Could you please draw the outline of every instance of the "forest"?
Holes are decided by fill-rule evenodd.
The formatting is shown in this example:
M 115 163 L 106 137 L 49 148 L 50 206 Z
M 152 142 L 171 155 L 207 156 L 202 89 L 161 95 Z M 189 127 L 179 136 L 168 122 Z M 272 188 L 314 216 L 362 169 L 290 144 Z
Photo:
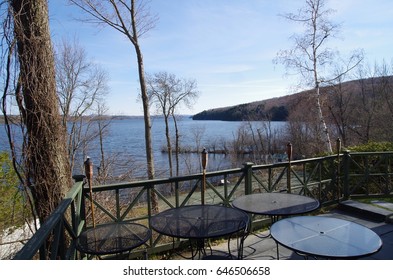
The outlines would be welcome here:
M 391 123 L 393 119 L 393 78 L 388 71 L 382 75 L 378 75 L 382 69 L 390 69 L 385 65 L 375 66 L 374 71 L 369 71 L 370 75 L 358 79 L 322 87 L 320 93 L 323 112 L 333 138 L 340 138 L 344 146 L 350 146 L 366 144 L 370 142 L 391 142 L 393 138 Z M 320 125 L 315 117 L 316 115 L 314 101 L 310 94 L 310 90 L 294 94 L 230 107 L 220 108 L 204 111 L 193 116 L 194 120 L 252 121 L 288 121 L 287 135 L 280 138 L 288 139 L 300 149 L 299 154 L 311 156 L 322 152 L 320 148 L 321 142 L 317 132 Z M 366 73 L 362 69 L 361 73 Z

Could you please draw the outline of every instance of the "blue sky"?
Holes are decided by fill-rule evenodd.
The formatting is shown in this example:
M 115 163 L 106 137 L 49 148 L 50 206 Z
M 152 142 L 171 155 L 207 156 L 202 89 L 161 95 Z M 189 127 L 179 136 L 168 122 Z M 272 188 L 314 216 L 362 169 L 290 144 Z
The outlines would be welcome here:
M 278 14 L 294 12 L 304 4 L 304 0 L 153 0 L 150 5 L 152 13 L 158 14 L 159 20 L 157 24 L 140 42 L 144 57 L 146 72 L 153 73 L 163 71 L 174 74 L 179 78 L 196 79 L 200 96 L 192 109 L 182 108 L 181 113 L 194 114 L 207 109 L 234 105 L 276 97 L 294 93 L 292 89 L 297 83 L 296 77 L 284 77 L 285 70 L 282 66 L 273 64 L 273 60 L 280 49 L 288 49 L 291 45 L 289 37 L 300 28 L 284 19 Z M 90 58 L 109 73 L 109 93 L 107 97 L 107 105 L 111 114 L 135 115 L 143 115 L 141 102 L 137 102 L 138 84 L 136 57 L 132 45 L 122 34 L 109 28 L 100 29 L 93 25 L 74 20 L 82 14 L 78 9 L 67 5 L 67 0 L 49 0 L 49 11 L 52 37 L 54 44 L 64 38 L 72 40 L 75 36 Z M 393 0 L 327 0 L 327 6 L 336 10 L 331 21 L 342 24 L 339 38 L 330 42 L 343 56 L 355 49 L 364 49 L 366 60 L 372 64 L 386 60 L 389 64 L 393 57 Z

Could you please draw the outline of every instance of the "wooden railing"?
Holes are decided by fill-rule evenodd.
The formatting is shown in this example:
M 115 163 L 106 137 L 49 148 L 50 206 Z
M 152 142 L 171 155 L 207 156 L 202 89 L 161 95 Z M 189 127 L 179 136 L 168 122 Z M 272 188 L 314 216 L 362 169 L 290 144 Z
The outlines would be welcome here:
M 153 201 L 157 201 L 158 211 L 169 208 L 201 203 L 201 183 L 205 179 L 206 189 L 204 196 L 205 204 L 219 204 L 230 206 L 232 200 L 239 196 L 256 192 L 288 192 L 311 196 L 319 200 L 322 206 L 338 203 L 340 200 L 349 199 L 353 196 L 392 195 L 393 191 L 392 183 L 393 179 L 393 152 L 369 153 L 345 153 L 336 155 L 264 165 L 254 165 L 250 163 L 246 163 L 240 168 L 224 170 L 171 178 L 148 180 L 126 183 L 96 186 L 92 187 L 92 197 L 90 197 L 88 186 L 80 181 L 75 183 L 72 189 L 56 210 L 27 243 L 16 255 L 14 259 L 76 259 L 80 258 L 75 248 L 75 240 L 82 229 L 91 226 L 91 201 L 95 210 L 95 218 L 97 224 L 119 221 L 136 221 L 149 226 L 149 219 L 154 213 Z M 172 242 L 157 234 L 153 234 L 147 245 L 148 253 L 155 253 L 169 249 Z M 264 217 L 259 217 L 258 223 L 264 222 Z
M 43 259 L 72 259 L 76 258 L 75 239 L 82 230 L 84 226 L 84 220 L 81 215 L 84 211 L 83 196 L 82 187 L 84 182 L 80 181 L 75 183 L 72 188 L 56 209 L 42 226 L 37 231 L 20 251 L 16 255 L 13 259 L 32 259 L 36 258 Z

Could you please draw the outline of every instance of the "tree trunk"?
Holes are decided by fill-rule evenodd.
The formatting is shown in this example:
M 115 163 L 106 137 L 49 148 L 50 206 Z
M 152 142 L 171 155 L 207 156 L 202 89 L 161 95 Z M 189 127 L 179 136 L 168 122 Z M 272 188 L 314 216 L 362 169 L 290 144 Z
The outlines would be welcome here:
M 142 54 L 138 40 L 140 36 L 149 30 L 154 26 L 154 16 L 150 20 L 150 15 L 142 1 L 133 0 L 127 1 L 121 1 L 83 0 L 71 0 L 69 1 L 77 6 L 94 18 L 94 22 L 103 23 L 118 31 L 127 37 L 134 46 L 137 58 L 139 81 L 141 89 L 141 96 L 144 114 L 145 143 L 148 179 L 154 179 L 155 175 L 154 160 L 152 145 L 151 128 L 151 124 L 149 108 L 149 99 L 147 93 L 143 60 Z M 158 212 L 158 202 L 154 190 L 151 194 L 152 207 L 153 211 Z
M 54 57 L 50 38 L 47 0 L 14 0 L 9 2 L 13 10 L 14 26 L 14 32 L 17 42 L 18 55 L 20 66 L 20 80 L 25 113 L 23 122 L 26 126 L 28 139 L 26 155 L 26 182 L 32 192 L 37 213 L 41 223 L 53 212 L 71 185 L 71 174 L 66 149 L 66 134 L 61 122 L 56 92 Z
M 179 142 L 180 138 L 179 130 L 178 129 L 177 120 L 174 114 L 174 113 L 172 114 L 175 128 L 175 148 L 176 166 L 176 176 L 179 176 L 179 170 L 180 166 L 179 160 L 180 146 Z
M 169 176 L 172 177 L 173 177 L 173 173 L 172 154 L 172 147 L 170 135 L 169 128 L 169 116 L 168 114 L 164 114 L 165 128 L 165 133 L 167 144 L 168 157 L 169 171 Z
M 320 127 L 321 134 L 320 136 L 322 137 L 324 144 L 325 142 L 327 152 L 331 154 L 333 152 L 330 137 L 328 129 L 326 124 L 325 119 L 323 115 L 321 103 L 320 98 L 320 87 L 318 81 L 316 84 L 316 104 L 318 115 L 319 120 L 321 128 Z
M 148 179 L 154 179 L 155 175 L 154 159 L 152 146 L 151 127 L 151 123 L 149 107 L 149 101 L 146 87 L 144 67 L 143 61 L 143 57 L 137 40 L 136 39 L 134 44 L 137 56 L 138 64 L 139 81 L 140 81 L 142 101 L 144 113 L 145 142 L 147 163 Z M 151 195 L 152 208 L 153 212 L 158 212 L 158 203 L 157 198 L 154 192 L 152 192 Z

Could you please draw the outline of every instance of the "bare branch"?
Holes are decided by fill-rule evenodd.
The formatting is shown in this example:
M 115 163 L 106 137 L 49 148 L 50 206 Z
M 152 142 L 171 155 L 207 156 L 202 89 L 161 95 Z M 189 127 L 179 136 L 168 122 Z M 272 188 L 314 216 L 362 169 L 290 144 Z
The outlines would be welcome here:
M 144 62 L 141 48 L 139 44 L 139 38 L 152 28 L 155 24 L 157 17 L 151 15 L 144 0 L 131 0 L 128 2 L 121 0 L 70 0 L 70 2 L 76 5 L 86 12 L 91 17 L 101 23 L 107 25 L 124 34 L 133 45 L 136 54 L 138 65 L 138 72 L 141 94 L 142 103 L 144 114 L 145 138 L 146 157 L 148 178 L 152 180 L 155 176 L 154 159 L 152 144 L 151 125 L 149 102 L 145 78 Z M 154 212 L 158 211 L 158 203 L 154 191 L 152 194 L 152 207 Z

